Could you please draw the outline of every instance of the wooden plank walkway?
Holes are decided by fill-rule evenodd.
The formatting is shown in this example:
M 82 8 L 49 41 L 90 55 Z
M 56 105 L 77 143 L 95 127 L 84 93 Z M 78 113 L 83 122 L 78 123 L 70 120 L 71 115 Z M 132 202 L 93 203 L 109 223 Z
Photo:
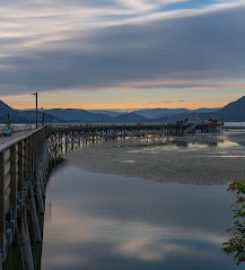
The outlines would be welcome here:
M 4 148 L 9 147 L 7 146 L 15 143 L 20 140 L 22 140 L 29 136 L 33 131 L 19 131 L 21 132 L 17 132 L 12 135 L 13 136 L 7 137 L 0 137 L 0 151 Z

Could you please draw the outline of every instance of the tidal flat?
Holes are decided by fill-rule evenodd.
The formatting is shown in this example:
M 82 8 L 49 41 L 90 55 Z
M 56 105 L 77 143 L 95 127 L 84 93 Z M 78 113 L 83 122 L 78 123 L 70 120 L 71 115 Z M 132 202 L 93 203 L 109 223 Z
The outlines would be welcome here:
M 78 166 L 87 171 L 108 174 L 142 178 L 166 182 L 171 182 L 206 185 L 213 184 L 224 184 L 234 179 L 243 179 L 245 175 L 245 168 L 244 164 L 245 160 L 245 132 L 225 132 L 223 138 L 215 144 L 207 141 L 184 141 L 166 142 L 158 145 L 147 143 L 141 143 L 136 140 L 132 141 L 118 141 L 110 142 L 94 145 L 72 153 L 67 156 L 68 163 Z

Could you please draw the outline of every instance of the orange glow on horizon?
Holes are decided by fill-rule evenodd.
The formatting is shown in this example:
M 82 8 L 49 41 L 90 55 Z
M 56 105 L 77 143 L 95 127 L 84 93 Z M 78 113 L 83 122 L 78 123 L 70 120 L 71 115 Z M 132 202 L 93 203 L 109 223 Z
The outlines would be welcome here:
M 49 109 L 54 108 L 68 108 L 83 109 L 87 110 L 91 109 L 106 110 L 126 110 L 128 111 L 138 109 L 166 108 L 180 108 L 195 109 L 203 107 L 212 108 L 218 107 L 222 107 L 235 99 L 231 97 L 217 98 L 200 97 L 198 100 L 198 97 L 188 97 L 187 101 L 181 100 L 173 100 L 165 102 L 162 98 L 157 100 L 157 98 L 154 100 L 141 99 L 134 97 L 127 96 L 127 99 L 123 99 L 119 100 L 115 98 L 107 100 L 107 98 L 102 99 L 90 98 L 83 99 L 79 97 L 79 99 L 72 98 L 68 99 L 63 98 L 58 94 L 51 99 L 46 96 L 42 96 L 40 93 L 39 100 L 39 108 Z M 20 95 L 16 96 L 0 96 L 0 99 L 7 104 L 15 109 L 27 109 L 34 108 L 35 104 L 34 97 L 27 95 Z

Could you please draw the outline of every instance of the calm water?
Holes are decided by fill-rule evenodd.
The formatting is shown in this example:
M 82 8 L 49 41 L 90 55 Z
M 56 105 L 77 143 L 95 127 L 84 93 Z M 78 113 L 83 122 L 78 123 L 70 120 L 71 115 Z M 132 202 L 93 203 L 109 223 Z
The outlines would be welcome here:
M 226 256 L 222 251 L 222 242 L 228 239 L 225 230 L 231 224 L 230 213 L 230 206 L 232 199 L 226 191 L 226 186 L 201 186 L 161 183 L 149 180 L 85 172 L 81 169 L 70 165 L 66 165 L 51 176 L 46 199 L 46 222 L 44 230 L 44 240 L 42 264 L 42 270 L 75 270 L 79 269 L 88 270 L 181 270 L 216 270 L 220 269 L 227 270 L 239 269 L 234 264 L 232 257 Z

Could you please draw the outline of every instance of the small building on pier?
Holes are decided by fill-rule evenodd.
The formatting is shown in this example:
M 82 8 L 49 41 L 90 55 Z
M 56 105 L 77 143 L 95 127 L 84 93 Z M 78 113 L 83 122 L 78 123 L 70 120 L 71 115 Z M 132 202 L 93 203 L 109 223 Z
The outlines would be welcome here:
M 208 119 L 210 120 L 199 122 L 201 123 L 192 123 L 190 128 L 189 129 L 188 128 L 186 133 L 189 134 L 196 134 L 213 133 L 219 133 L 222 129 L 223 124 L 217 120 L 212 119 Z

